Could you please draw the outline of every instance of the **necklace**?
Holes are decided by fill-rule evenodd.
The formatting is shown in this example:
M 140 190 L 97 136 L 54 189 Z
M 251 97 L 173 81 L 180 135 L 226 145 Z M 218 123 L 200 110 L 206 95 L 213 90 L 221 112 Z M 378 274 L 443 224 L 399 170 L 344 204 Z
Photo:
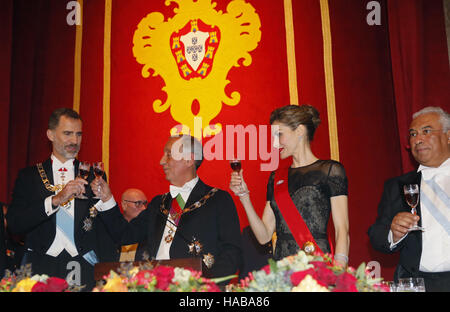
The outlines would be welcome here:
M 48 191 L 57 193 L 59 192 L 64 188 L 65 184 L 61 184 L 55 185 L 50 184 L 49 180 L 43 168 L 42 163 L 39 163 L 36 165 L 42 181 L 45 187 Z M 60 206 L 67 208 L 71 206 L 71 200 L 73 199 L 70 199 L 66 202 L 61 204 Z M 61 178 L 63 178 L 62 179 L 64 183 L 64 173 Z
M 171 217 L 174 221 L 179 218 L 184 214 L 197 209 L 204 205 L 208 199 L 212 197 L 216 193 L 218 189 L 217 188 L 213 188 L 203 197 L 198 201 L 190 205 L 189 207 L 185 208 L 180 212 L 176 213 L 171 213 L 170 216 L 167 220 L 166 225 L 169 229 L 168 233 L 164 239 L 166 243 L 172 242 L 177 227 L 170 219 Z M 160 210 L 164 215 L 169 215 L 169 210 L 165 208 L 165 201 L 169 193 L 165 193 L 161 199 Z M 174 227 L 170 226 L 170 222 L 174 226 Z

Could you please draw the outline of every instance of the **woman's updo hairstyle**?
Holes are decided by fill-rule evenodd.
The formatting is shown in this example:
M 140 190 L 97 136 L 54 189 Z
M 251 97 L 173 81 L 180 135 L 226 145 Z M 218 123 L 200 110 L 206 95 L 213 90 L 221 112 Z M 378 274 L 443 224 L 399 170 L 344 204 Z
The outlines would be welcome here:
M 294 130 L 301 124 L 305 126 L 307 130 L 307 136 L 310 143 L 313 139 L 315 132 L 321 121 L 317 109 L 310 105 L 289 105 L 278 108 L 273 111 L 270 116 L 270 125 L 277 121 L 284 124 L 288 126 L 293 130 Z

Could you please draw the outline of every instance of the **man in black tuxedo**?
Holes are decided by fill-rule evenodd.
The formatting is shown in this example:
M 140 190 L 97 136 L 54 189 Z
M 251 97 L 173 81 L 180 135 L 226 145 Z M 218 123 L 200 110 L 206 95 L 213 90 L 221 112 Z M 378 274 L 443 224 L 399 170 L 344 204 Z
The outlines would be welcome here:
M 30 264 L 33 274 L 45 274 L 66 279 L 70 285 L 85 286 L 83 290 L 90 290 L 95 284 L 93 270 L 95 262 L 113 260 L 118 253 L 114 243 L 99 219 L 95 217 L 95 211 L 93 207 L 97 200 L 93 199 L 93 193 L 88 185 L 94 178 L 92 169 L 87 180 L 77 177 L 79 161 L 75 158 L 79 152 L 82 136 L 82 121 L 77 112 L 66 108 L 61 108 L 54 111 L 49 119 L 47 134 L 48 139 L 52 142 L 52 156 L 44 162 L 21 170 L 16 180 L 13 192 L 12 201 L 7 212 L 8 229 L 14 234 L 26 235 L 24 256 L 21 265 Z M 77 199 L 82 193 L 86 193 L 89 199 Z
M 375 223 L 370 227 L 368 232 L 372 246 L 377 250 L 387 253 L 400 252 L 400 259 L 394 277 L 395 282 L 400 278 L 415 277 L 424 277 L 426 291 L 450 291 L 450 145 L 450 117 L 448 113 L 437 107 L 427 107 L 413 115 L 409 131 L 411 152 L 413 156 L 420 165 L 418 169 L 391 179 L 385 182 L 383 194 L 378 209 L 378 216 Z M 405 184 L 416 184 L 420 186 L 419 203 L 417 207 L 417 215 L 411 214 L 411 208 L 406 204 L 403 188 Z M 424 227 L 424 231 L 417 230 L 410 231 L 411 227 L 416 224 Z
M 199 141 L 190 136 L 170 137 L 164 148 L 164 153 L 160 161 L 167 180 L 171 183 L 169 192 L 153 198 L 148 207 L 129 223 L 123 218 L 118 206 L 114 208 L 100 213 L 112 234 L 124 245 L 140 242 L 145 242 L 148 255 L 151 259 L 161 260 L 194 257 L 201 257 L 203 261 L 203 276 L 208 277 L 221 277 L 235 274 L 241 263 L 241 240 L 239 218 L 232 197 L 225 191 L 207 185 L 197 177 L 197 169 L 202 161 L 202 147 Z M 102 200 L 107 201 L 111 195 L 109 189 Z M 107 189 L 107 184 L 101 181 L 100 189 Z M 93 188 L 96 193 L 96 183 Z

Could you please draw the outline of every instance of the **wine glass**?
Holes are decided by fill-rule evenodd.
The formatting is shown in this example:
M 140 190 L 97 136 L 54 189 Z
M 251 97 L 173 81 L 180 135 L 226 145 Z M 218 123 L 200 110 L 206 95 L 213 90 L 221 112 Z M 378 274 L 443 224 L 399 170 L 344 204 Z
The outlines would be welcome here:
M 90 172 L 90 168 L 91 166 L 89 162 L 80 162 L 79 164 L 78 173 L 78 177 L 80 177 L 85 180 L 87 180 L 88 177 Z M 88 199 L 88 198 L 85 194 L 81 194 L 77 196 L 76 197 L 76 198 L 81 199 Z
M 241 162 L 239 159 L 234 159 L 230 160 L 230 166 L 233 171 L 239 173 L 242 167 Z M 242 182 L 240 186 L 239 185 L 240 191 L 237 195 L 239 196 L 245 193 L 242 186 Z
M 397 288 L 399 292 L 425 292 L 425 286 L 424 279 L 422 278 L 401 278 L 399 280 Z
M 418 184 L 408 184 L 403 187 L 406 202 L 411 208 L 411 212 L 413 215 L 417 215 L 416 205 L 417 207 L 419 200 L 419 188 Z M 415 225 L 408 230 L 409 231 L 422 230 L 423 232 L 423 228 L 416 225 Z
M 94 162 L 93 164 L 94 172 L 96 179 L 100 179 L 104 174 L 104 163 L 102 162 Z M 95 199 L 101 199 L 97 196 L 92 197 Z
M 241 161 L 237 159 L 234 159 L 230 161 L 230 165 L 232 170 L 238 173 L 240 172 L 241 168 Z

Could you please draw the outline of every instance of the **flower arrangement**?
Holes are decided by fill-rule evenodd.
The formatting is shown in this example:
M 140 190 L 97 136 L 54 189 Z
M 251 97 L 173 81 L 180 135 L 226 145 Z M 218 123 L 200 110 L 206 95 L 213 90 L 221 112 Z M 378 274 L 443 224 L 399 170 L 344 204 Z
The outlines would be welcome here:
M 162 291 L 171 292 L 219 292 L 220 289 L 213 280 L 202 277 L 200 272 L 188 269 L 158 265 L 153 267 L 149 264 L 144 264 L 139 267 L 132 266 L 132 263 L 123 263 L 117 273 L 111 270 L 109 275 L 104 277 L 106 283 L 102 283 L 93 289 L 94 292 L 158 292 Z
M 236 284 L 230 284 L 225 289 L 230 292 L 380 292 L 389 291 L 389 287 L 382 283 L 382 278 L 372 279 L 363 262 L 356 270 L 352 267 L 344 268 L 333 261 L 329 255 L 309 255 L 300 250 L 296 255 L 290 256 L 278 261 L 269 260 L 269 264 L 260 270 L 251 272 L 246 278 L 241 280 Z M 201 272 L 183 268 L 158 265 L 142 264 L 138 267 L 134 266 L 131 262 L 124 262 L 116 272 L 112 271 L 92 291 L 97 292 L 218 292 L 222 290 L 215 284 L 235 277 L 230 276 L 219 279 L 209 279 L 202 276 Z M 7 272 L 7 276 L 0 281 L 0 292 L 55 292 L 79 291 L 79 289 L 69 286 L 65 280 L 45 275 L 37 275 L 31 276 L 31 268 L 22 268 L 14 274 Z
M 389 289 L 381 283 L 382 279 L 372 279 L 366 270 L 366 266 L 364 262 L 356 270 L 350 267 L 346 269 L 338 265 L 327 255 L 322 256 L 318 255 L 307 255 L 304 251 L 300 251 L 295 255 L 289 256 L 279 261 L 269 260 L 269 264 L 264 267 L 260 270 L 249 273 L 249 276 L 241 280 L 238 284 L 226 286 L 228 291 L 241 292 L 333 292 L 380 292 L 389 291 Z
M 31 265 L 27 265 L 22 267 L 13 273 L 7 270 L 4 278 L 0 280 L 0 292 L 68 292 L 79 291 L 81 288 L 77 286 L 70 286 L 64 279 L 56 277 L 50 277 L 46 274 L 38 275 L 39 274 L 31 275 Z

